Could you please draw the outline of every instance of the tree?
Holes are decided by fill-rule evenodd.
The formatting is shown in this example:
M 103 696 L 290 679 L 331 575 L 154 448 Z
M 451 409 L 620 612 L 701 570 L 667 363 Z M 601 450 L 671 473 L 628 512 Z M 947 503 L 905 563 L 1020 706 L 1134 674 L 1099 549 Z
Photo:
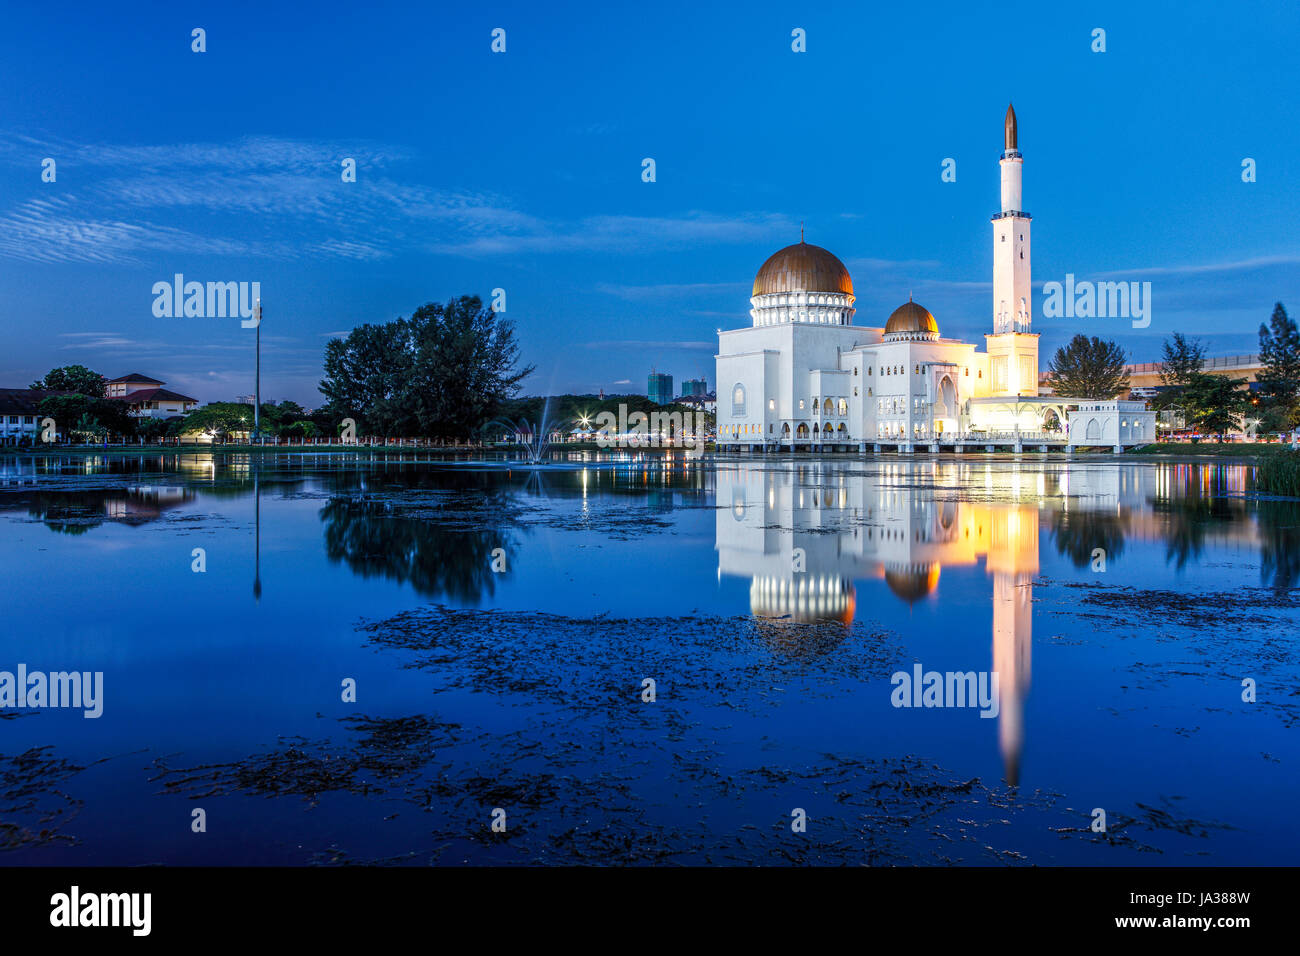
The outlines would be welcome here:
M 91 413 L 83 413 L 69 431 L 72 436 L 85 441 L 99 441 L 105 438 L 108 430 Z
M 1225 376 L 1197 373 L 1182 391 L 1189 424 L 1194 425 L 1201 434 L 1224 434 L 1233 429 L 1241 427 L 1241 419 L 1249 407 L 1248 394 L 1241 389 L 1246 383 L 1246 379 L 1231 379 Z
M 332 341 L 326 347 L 325 376 L 319 387 L 337 418 L 353 417 L 365 431 L 390 435 L 413 434 L 442 438 L 470 436 L 500 412 L 502 405 L 518 391 L 519 383 L 533 371 L 533 366 L 518 368 L 519 352 L 512 323 L 500 318 L 476 296 L 461 296 L 445 304 L 429 303 L 416 310 L 409 319 L 400 318 L 384 325 L 365 325 L 353 330 L 346 339 Z
M 82 394 L 65 394 L 45 397 L 38 405 L 38 414 L 40 418 L 50 417 L 55 421 L 57 430 L 70 436 L 83 420 L 92 421 L 105 432 L 126 435 L 134 433 L 134 423 L 127 410 L 125 403 L 116 400 L 92 397 Z
M 1295 321 L 1289 318 L 1283 304 L 1279 302 L 1275 305 L 1269 325 L 1261 324 L 1259 332 L 1261 370 L 1257 377 L 1265 407 L 1264 419 L 1276 430 L 1283 430 L 1295 424 L 1300 404 L 1300 332 Z
M 165 436 L 169 431 L 169 422 L 165 419 L 145 416 L 137 418 L 135 422 L 135 430 L 138 437 L 147 440 L 152 440 Z
M 320 433 L 317 424 L 310 420 L 299 420 L 281 427 L 279 433 L 283 437 L 311 439 L 315 437 Z
M 209 404 L 191 411 L 185 418 L 180 428 L 181 433 L 186 435 L 205 434 L 211 435 L 214 442 L 222 442 L 235 433 L 243 433 L 251 430 L 253 419 L 253 407 L 242 403 L 226 402 L 218 402 Z
M 1128 379 L 1124 368 L 1126 360 L 1124 351 L 1113 342 L 1076 334 L 1068 345 L 1056 351 L 1049 369 L 1049 383 L 1056 395 L 1092 399 L 1112 399 L 1128 389 Z
M 409 346 L 409 326 L 405 319 L 400 319 L 383 325 L 366 324 L 354 329 L 344 340 L 333 340 L 327 344 L 324 364 L 325 376 L 319 387 L 336 419 L 354 418 L 363 431 L 396 434 L 407 432 L 414 420 L 402 410 L 412 370 L 412 350 Z
M 1201 373 L 1205 362 L 1205 348 L 1197 338 L 1189 339 L 1179 332 L 1175 333 L 1163 343 L 1163 360 L 1161 364 L 1160 377 L 1163 385 L 1172 389 L 1182 389 L 1190 383 L 1195 375 Z
M 103 376 L 81 365 L 73 365 L 53 369 L 42 379 L 31 384 L 30 388 L 34 389 L 71 392 L 94 398 L 103 398 L 105 393 L 105 381 Z

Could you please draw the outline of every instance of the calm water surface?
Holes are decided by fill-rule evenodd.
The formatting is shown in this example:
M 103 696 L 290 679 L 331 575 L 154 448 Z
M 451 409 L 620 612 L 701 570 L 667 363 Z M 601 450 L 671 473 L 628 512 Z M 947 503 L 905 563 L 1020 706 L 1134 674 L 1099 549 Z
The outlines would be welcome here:
M 12 864 L 676 862 L 680 863 L 1291 864 L 1299 863 L 1298 774 L 1300 503 L 1257 498 L 1248 466 L 1052 460 L 562 460 L 541 471 L 390 455 L 0 458 L 0 562 L 5 592 L 0 670 L 103 671 L 103 717 L 53 709 L 0 711 L 0 862 Z M 893 707 L 891 674 L 922 671 L 998 673 L 996 717 L 970 707 Z M 1095 808 L 1106 811 L 1107 832 L 1091 831 Z M 794 811 L 806 813 L 807 832 L 791 832 Z M 204 810 L 207 832 L 192 832 L 194 810 Z M 504 811 L 506 832 L 492 832 L 494 810 Z

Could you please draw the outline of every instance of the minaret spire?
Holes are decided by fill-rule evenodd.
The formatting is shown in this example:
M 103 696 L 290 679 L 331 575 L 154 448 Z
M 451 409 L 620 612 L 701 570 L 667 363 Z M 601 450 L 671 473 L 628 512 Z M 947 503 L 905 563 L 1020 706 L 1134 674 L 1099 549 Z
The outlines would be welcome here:
M 1022 190 L 1023 156 L 1018 148 L 1018 125 L 1014 107 L 1009 103 L 1004 122 L 1004 150 L 1000 158 L 1000 210 L 993 218 L 993 335 L 986 336 L 990 368 L 990 395 L 1037 395 L 1038 375 L 1038 340 L 1031 330 L 1033 314 L 1030 259 L 1031 217 L 1024 209 Z

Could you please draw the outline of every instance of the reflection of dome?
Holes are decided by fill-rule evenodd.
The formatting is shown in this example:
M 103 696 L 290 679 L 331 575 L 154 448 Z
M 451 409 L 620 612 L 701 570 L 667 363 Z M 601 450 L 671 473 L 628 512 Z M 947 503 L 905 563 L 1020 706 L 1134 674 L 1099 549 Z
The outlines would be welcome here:
M 761 618 L 782 619 L 795 623 L 822 622 L 836 621 L 845 624 L 851 624 L 854 616 L 856 596 L 852 582 L 845 578 L 800 573 L 789 579 L 756 576 L 751 583 L 750 596 L 751 613 Z
M 938 583 L 940 572 L 940 566 L 935 564 L 909 566 L 886 570 L 885 579 L 892 592 L 910 604 L 930 594 Z
M 847 269 L 837 257 L 824 248 L 802 242 L 785 247 L 769 257 L 758 272 L 753 285 L 753 296 L 787 293 L 808 292 L 853 295 L 852 281 Z
M 933 315 L 926 308 L 910 300 L 894 311 L 887 321 L 884 331 L 885 336 L 905 336 L 909 338 L 937 339 L 939 335 L 939 328 Z

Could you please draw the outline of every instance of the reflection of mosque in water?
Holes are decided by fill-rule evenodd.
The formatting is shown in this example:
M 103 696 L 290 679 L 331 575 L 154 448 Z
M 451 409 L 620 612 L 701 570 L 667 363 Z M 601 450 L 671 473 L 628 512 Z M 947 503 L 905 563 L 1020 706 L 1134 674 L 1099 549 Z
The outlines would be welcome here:
M 1040 509 L 1113 513 L 1142 503 L 1153 491 L 1143 473 L 1084 465 L 1026 467 L 959 462 L 899 462 L 869 469 L 826 463 L 791 464 L 785 467 L 719 466 L 716 479 L 717 498 L 716 539 L 720 575 L 749 577 L 751 613 L 770 622 L 852 622 L 858 600 L 854 580 L 881 579 L 899 599 L 912 604 L 935 591 L 943 566 L 976 565 L 982 561 L 992 580 L 992 669 L 999 674 L 999 742 L 1009 782 L 1017 782 L 1024 737 L 1023 712 L 1030 685 L 1033 581 L 1039 570 Z

